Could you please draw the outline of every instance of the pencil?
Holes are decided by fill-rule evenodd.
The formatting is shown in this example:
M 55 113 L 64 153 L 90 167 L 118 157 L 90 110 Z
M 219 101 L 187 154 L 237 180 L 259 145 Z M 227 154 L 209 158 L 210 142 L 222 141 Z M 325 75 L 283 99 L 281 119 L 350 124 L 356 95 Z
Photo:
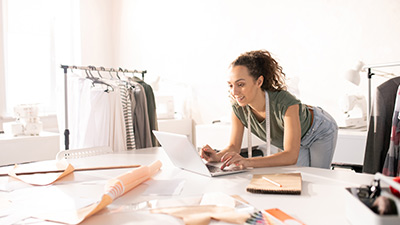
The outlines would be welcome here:
M 282 187 L 282 185 L 276 182 L 265 177 L 263 177 L 261 178 L 279 187 Z

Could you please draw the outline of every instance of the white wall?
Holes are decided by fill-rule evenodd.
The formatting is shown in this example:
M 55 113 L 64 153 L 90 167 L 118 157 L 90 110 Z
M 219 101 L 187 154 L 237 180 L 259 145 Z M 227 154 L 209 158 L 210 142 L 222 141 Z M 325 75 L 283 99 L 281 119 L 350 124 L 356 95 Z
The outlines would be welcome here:
M 3 18 L 1 15 L 0 20 L 0 89 L 3 90 L 5 89 L 5 79 L 4 72 L 5 74 L 4 63 L 4 47 L 3 42 L 4 44 L 3 35 Z M 6 100 L 4 93 L 2 92 L 0 92 L 0 130 L 3 130 L 2 124 L 3 124 L 4 120 L 5 119 L 1 116 L 5 114 L 5 104 L 6 106 L 5 98 Z M 3 3 L 1 0 L 0 5 L 0 11 L 3 15 Z
M 100 65 L 104 67 L 109 67 L 114 65 L 115 33 L 114 28 L 117 24 L 114 18 L 114 1 L 110 0 L 80 0 L 80 6 L 81 10 L 80 14 L 81 38 L 81 57 L 82 65 L 91 65 L 96 66 Z
M 193 117 L 197 124 L 208 123 L 213 120 L 229 117 L 230 108 L 227 96 L 226 76 L 228 64 L 241 53 L 249 50 L 268 49 L 281 64 L 290 81 L 298 81 L 299 97 L 304 103 L 322 106 L 336 118 L 341 119 L 341 113 L 338 103 L 338 98 L 351 88 L 343 78 L 344 73 L 360 60 L 370 64 L 400 61 L 400 1 L 394 0 L 307 0 L 303 1 L 287 0 L 276 1 L 254 0 L 247 1 L 231 0 L 211 0 L 195 1 L 173 0 L 135 0 L 85 0 L 81 2 L 83 22 L 82 29 L 96 28 L 91 32 L 82 33 L 83 64 L 99 64 L 149 70 L 145 80 L 151 81 L 157 76 L 161 77 L 160 92 L 174 92 L 177 100 L 177 110 L 189 117 Z M 361 91 L 367 95 L 367 81 L 366 76 L 362 78 Z M 374 77 L 374 86 L 383 81 Z

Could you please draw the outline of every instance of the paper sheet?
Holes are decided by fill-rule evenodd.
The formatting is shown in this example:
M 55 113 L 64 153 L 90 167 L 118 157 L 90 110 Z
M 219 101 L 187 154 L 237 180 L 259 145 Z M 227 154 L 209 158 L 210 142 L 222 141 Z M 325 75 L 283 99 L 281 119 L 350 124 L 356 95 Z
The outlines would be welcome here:
M 56 212 L 52 212 L 48 213 L 44 212 L 33 215 L 31 215 L 35 218 L 57 222 L 65 223 L 70 224 L 78 224 L 87 218 L 98 212 L 103 209 L 108 205 L 115 199 L 121 196 L 132 189 L 145 181 L 154 175 L 158 172 L 162 165 L 160 161 L 156 161 L 148 166 L 142 166 L 133 170 L 123 174 L 113 179 L 109 180 L 105 187 L 105 191 L 100 200 L 95 203 L 77 210 L 73 209 Z
M 177 207 L 157 209 L 151 210 L 152 213 L 159 213 L 171 215 L 177 217 L 182 218 L 186 225 L 208 225 L 211 220 L 215 220 L 222 221 L 230 223 L 239 224 L 243 224 L 251 215 L 247 213 L 240 213 L 236 212 L 234 208 L 222 206 L 208 205 L 200 205 L 198 206 L 191 206 Z
M 213 192 L 209 193 L 205 193 L 200 203 L 200 205 L 212 205 L 223 206 L 233 208 L 235 207 L 235 199 L 228 195 L 223 193 L 216 192 Z
M 137 168 L 141 166 L 136 164 L 132 165 L 122 165 L 120 166 L 116 165 L 112 166 L 88 167 L 76 168 L 66 160 L 62 159 L 63 160 L 49 160 L 43 161 L 24 164 L 16 165 L 8 172 L 8 175 L 13 178 L 20 180 L 27 184 L 34 185 L 47 185 L 52 184 L 75 171 L 100 170 L 111 169 Z M 9 190 L 18 189 L 18 187 L 9 187 L 8 183 L 5 187 L 5 185 L 0 186 L 0 190 L 8 191 Z
M 9 211 L 11 204 L 10 198 L 8 194 L 9 193 L 1 193 L 0 191 L 0 217 L 2 217 L 6 215 L 8 215 L 7 211 L 8 212 Z
M 185 181 L 184 179 L 175 179 L 171 180 L 150 180 L 142 184 L 146 186 L 146 190 L 141 194 L 143 195 L 164 196 L 172 196 L 179 195 L 181 192 L 183 188 Z
M 12 224 L 26 217 L 23 217 L 15 215 L 13 217 L 9 216 L 14 213 L 15 213 L 15 211 L 12 207 L 12 204 L 9 196 L 8 193 L 1 193 L 0 191 L 0 224 L 5 225 Z
M 29 217 L 33 214 L 40 212 L 51 212 L 74 208 L 75 209 L 81 208 L 97 201 L 97 199 L 89 199 L 74 194 L 78 188 L 80 189 L 85 188 L 84 185 L 77 185 L 77 187 L 72 187 L 76 190 L 66 190 L 67 186 L 59 186 L 51 185 L 49 186 L 31 186 L 27 188 L 8 193 L 7 198 L 9 202 L 6 210 L 0 211 L 0 224 L 4 225 L 7 224 L 14 224 L 21 220 Z M 86 190 L 90 190 L 87 186 Z
M 206 193 L 196 202 L 189 205 L 185 204 L 181 205 L 175 200 L 175 205 L 171 205 L 161 208 L 151 209 L 150 212 L 155 213 L 167 214 L 172 216 L 177 217 L 182 219 L 186 225 L 208 225 L 212 221 L 221 221 L 229 223 L 239 224 L 243 224 L 250 216 L 250 212 L 254 212 L 254 207 L 247 205 L 245 206 L 241 200 L 237 200 L 236 196 L 230 196 L 220 192 L 210 193 Z
M 65 176 L 66 176 L 74 171 L 74 167 L 65 160 L 61 160 L 59 161 L 54 161 L 53 163 L 49 164 L 42 164 L 44 165 L 36 164 L 39 167 L 32 171 L 51 171 L 60 170 L 64 172 L 62 172 L 48 173 L 42 172 L 29 175 L 18 175 L 17 173 L 19 169 L 20 171 L 20 167 L 24 167 L 28 165 L 15 165 L 14 168 L 9 171 L 9 176 L 10 176 L 17 179 L 29 184 L 36 185 L 48 185 L 53 183 Z

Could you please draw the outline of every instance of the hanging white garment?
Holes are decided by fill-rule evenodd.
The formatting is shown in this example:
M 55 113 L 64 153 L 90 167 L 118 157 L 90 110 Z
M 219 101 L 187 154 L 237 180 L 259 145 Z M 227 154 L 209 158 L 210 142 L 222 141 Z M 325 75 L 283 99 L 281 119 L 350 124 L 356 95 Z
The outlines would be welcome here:
M 85 148 L 103 146 L 110 146 L 110 142 L 108 137 L 110 136 L 111 111 L 110 102 L 110 93 L 103 91 L 107 88 L 103 85 L 99 85 L 91 88 L 90 93 L 90 108 L 88 111 L 88 115 L 86 127 L 86 131 L 84 133 L 82 146 Z
M 68 118 L 70 149 L 75 149 L 102 146 L 110 146 L 115 151 L 123 151 L 127 149 L 126 144 L 126 132 L 120 93 L 119 88 L 112 84 L 114 91 L 104 92 L 108 88 L 104 85 L 96 84 L 94 88 L 92 81 L 78 75 L 74 76 L 70 75 L 68 79 Z
M 70 149 L 77 149 L 82 147 L 83 140 L 82 133 L 82 127 L 86 126 L 81 124 L 86 122 L 85 120 L 88 108 L 87 108 L 90 101 L 90 96 L 88 95 L 90 88 L 90 84 L 87 79 L 83 78 L 78 75 L 70 76 L 68 80 L 68 128 L 70 132 L 69 139 L 69 144 Z
M 88 125 L 90 117 L 90 113 L 92 105 L 91 100 L 91 94 L 92 82 L 87 79 L 83 79 L 85 80 L 80 80 L 81 89 L 78 110 L 77 116 L 74 120 L 78 123 L 76 127 L 77 127 L 77 131 L 75 131 L 77 136 L 76 138 L 77 140 L 77 147 L 75 148 L 80 148 L 91 147 L 93 146 L 85 146 L 85 138 L 86 134 L 89 130 Z

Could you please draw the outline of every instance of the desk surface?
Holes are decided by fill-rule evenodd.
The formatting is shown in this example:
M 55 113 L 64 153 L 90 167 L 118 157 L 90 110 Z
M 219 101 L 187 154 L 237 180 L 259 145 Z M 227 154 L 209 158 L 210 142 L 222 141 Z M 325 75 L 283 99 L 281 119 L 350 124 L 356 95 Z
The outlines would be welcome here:
M 117 199 L 107 207 L 114 208 L 125 205 L 134 205 L 141 202 L 157 199 L 186 198 L 198 196 L 210 192 L 221 192 L 232 195 L 238 195 L 258 209 L 278 208 L 307 224 L 349 224 L 345 217 L 344 198 L 344 187 L 357 186 L 364 184 L 371 184 L 374 175 L 305 167 L 279 167 L 254 169 L 248 172 L 213 178 L 196 174 L 174 167 L 161 148 L 149 148 L 123 153 L 116 153 L 71 160 L 71 164 L 77 168 L 85 166 L 127 165 L 132 164 L 148 165 L 158 159 L 163 163 L 161 171 L 154 176 L 152 180 L 165 180 L 184 179 L 185 181 L 182 191 L 179 195 L 171 196 L 146 196 L 142 194 L 149 185 L 143 184 Z M 301 172 L 303 189 L 301 195 L 289 195 L 255 194 L 245 191 L 254 173 L 283 173 L 285 172 Z M 107 213 L 99 213 L 80 223 L 85 225 L 98 224 L 139 224 L 143 223 L 150 224 L 157 220 L 161 221 L 165 224 L 180 224 L 178 220 L 164 215 L 144 214 L 143 211 L 123 210 L 119 212 Z M 101 179 L 108 180 L 128 170 L 126 169 L 116 169 L 112 170 L 104 170 L 75 172 L 54 184 L 61 188 L 72 190 L 80 183 L 85 182 L 89 185 L 91 180 Z M 104 190 L 95 190 L 88 188 L 81 188 L 80 195 L 99 196 Z M 10 178 L 2 176 L 0 180 L 0 188 L 9 187 Z M 11 199 L 15 198 L 23 189 L 9 192 L 0 192 L 9 195 Z M 0 168 L 0 174 L 9 168 Z M 0 224 L 1 220 L 1 206 L 0 208 Z

